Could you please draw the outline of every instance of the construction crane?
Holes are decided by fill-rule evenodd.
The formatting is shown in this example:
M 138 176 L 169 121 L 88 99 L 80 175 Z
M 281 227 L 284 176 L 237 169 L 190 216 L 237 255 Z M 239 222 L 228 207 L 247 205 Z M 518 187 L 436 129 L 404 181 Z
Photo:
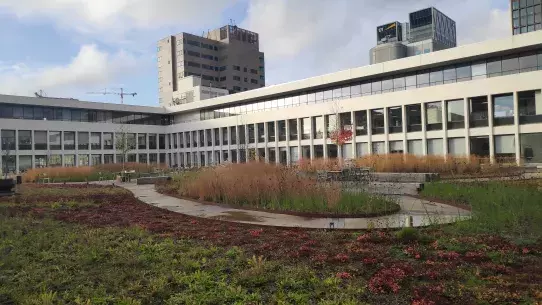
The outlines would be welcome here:
M 103 92 L 87 92 L 87 94 L 93 94 L 112 95 L 116 95 L 120 96 L 121 102 L 121 104 L 123 104 L 124 98 L 124 96 L 130 96 L 134 97 L 138 94 L 134 92 L 130 93 L 124 92 L 124 88 L 119 88 L 120 92 L 116 91 L 109 91 L 106 89 L 105 88 Z

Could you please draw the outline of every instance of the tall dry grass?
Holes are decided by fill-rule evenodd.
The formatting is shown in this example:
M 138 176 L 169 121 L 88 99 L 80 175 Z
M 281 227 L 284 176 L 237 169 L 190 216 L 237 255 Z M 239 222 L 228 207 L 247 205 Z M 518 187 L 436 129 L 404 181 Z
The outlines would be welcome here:
M 90 166 L 78 167 L 54 167 L 30 169 L 23 174 L 23 182 L 33 182 L 38 181 L 39 178 L 45 176 L 55 181 L 68 181 L 72 182 L 81 181 L 89 181 L 98 180 L 100 173 L 108 178 L 114 178 L 114 173 L 122 172 L 123 166 L 120 162 L 115 164 L 106 164 L 89 167 Z M 138 163 L 124 163 L 124 169 L 129 171 L 133 170 L 137 173 L 146 173 L 151 172 L 158 168 L 166 170 L 167 166 L 163 164 L 159 165 L 150 165 Z
M 341 190 L 339 185 L 331 185 L 324 187 L 318 184 L 313 178 L 299 177 L 293 169 L 282 166 L 277 166 L 259 162 L 251 162 L 243 164 L 233 164 L 212 168 L 206 168 L 194 173 L 189 173 L 179 182 L 179 195 L 209 201 L 229 204 L 242 205 L 248 204 L 257 206 L 278 203 L 286 199 L 299 198 L 324 200 L 330 206 L 336 205 L 341 197 Z
M 491 163 L 489 158 L 474 156 L 459 157 L 457 156 L 424 156 L 397 154 L 386 154 L 384 155 L 370 155 L 355 159 L 350 162 L 359 167 L 367 167 L 372 169 L 377 172 L 387 172 L 438 173 L 444 175 L 492 174 L 503 173 L 508 173 L 518 169 L 515 160 L 499 160 L 500 162 Z M 300 169 L 305 171 L 312 172 L 319 170 L 337 170 L 342 168 L 346 162 L 341 162 L 336 159 L 318 159 L 314 160 L 304 160 L 298 164 Z

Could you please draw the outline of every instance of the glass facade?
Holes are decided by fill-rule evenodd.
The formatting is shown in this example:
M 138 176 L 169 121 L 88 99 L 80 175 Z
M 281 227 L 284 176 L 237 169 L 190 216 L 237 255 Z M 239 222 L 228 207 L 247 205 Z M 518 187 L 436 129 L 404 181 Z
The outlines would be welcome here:
M 402 123 L 403 125 L 402 116 L 402 107 L 390 107 L 392 108 L 388 108 L 388 123 L 389 133 L 399 133 L 403 132 Z
M 514 35 L 531 32 L 542 29 L 542 15 L 541 0 L 512 0 L 512 15 L 511 13 L 512 21 L 513 33 Z
M 410 132 L 415 132 L 422 131 L 422 117 L 421 104 L 416 104 L 414 105 L 408 105 L 405 107 L 406 111 L 407 127 L 407 131 Z
M 34 131 L 34 149 L 37 150 L 46 150 L 48 149 L 47 140 L 47 131 Z M 87 139 L 87 144 L 88 142 L 88 137 Z
M 16 119 L 56 121 L 74 122 L 97 123 L 129 124 L 146 125 L 169 125 L 173 123 L 171 116 L 167 115 L 124 112 L 105 111 L 90 109 L 81 109 L 57 107 L 0 103 L 0 118 L 7 119 Z
M 442 130 L 442 103 L 440 102 L 435 102 L 431 103 L 427 103 L 425 104 L 426 108 L 426 130 L 431 131 L 438 130 Z
M 542 70 L 542 49 L 534 52 L 522 53 L 507 56 L 489 57 L 484 60 L 479 60 L 472 62 L 460 63 L 452 66 L 447 65 L 428 71 L 424 69 L 410 74 L 393 76 L 393 89 L 387 89 L 386 80 L 379 79 L 362 81 L 354 80 L 348 85 L 350 90 L 343 90 L 344 86 L 330 85 L 329 89 L 320 89 L 316 91 L 306 92 L 294 96 L 294 103 L 288 107 L 319 103 L 324 102 L 324 92 L 328 92 L 327 100 L 338 100 L 368 95 L 380 94 L 392 91 L 401 91 L 411 89 L 465 81 L 475 80 L 480 78 L 501 76 L 518 73 L 525 73 L 536 70 Z M 285 97 L 278 97 L 277 99 L 256 101 L 228 106 L 223 106 L 206 110 L 201 110 L 200 119 L 204 120 L 272 110 L 282 108 L 277 101 Z
M 518 95 L 519 120 L 521 124 L 542 123 L 542 94 L 540 90 L 536 91 L 519 92 Z
M 360 136 L 367 135 L 368 133 L 368 125 L 367 112 L 368 111 L 365 110 L 361 111 L 357 111 L 354 113 L 355 123 L 356 128 L 355 133 L 356 136 Z
M 514 125 L 514 99 L 512 94 L 505 95 L 493 96 L 493 123 L 495 126 L 510 125 Z
M 481 127 L 488 127 L 488 103 L 487 96 L 483 96 L 481 97 L 469 98 L 469 124 L 470 128 Z
M 26 130 L 19 130 L 18 133 L 18 149 L 21 150 L 32 150 L 32 131 Z
M 384 113 L 384 109 L 375 109 L 371 110 L 371 122 L 372 134 L 376 135 L 377 134 L 384 134 L 385 132 Z

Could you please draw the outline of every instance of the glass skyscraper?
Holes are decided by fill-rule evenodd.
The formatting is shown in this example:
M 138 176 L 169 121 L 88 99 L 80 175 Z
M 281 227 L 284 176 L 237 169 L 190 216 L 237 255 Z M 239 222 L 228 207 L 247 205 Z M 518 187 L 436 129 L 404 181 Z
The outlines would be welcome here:
M 536 31 L 542 29 L 542 0 L 511 0 L 511 11 L 512 25 L 513 35 L 521 34 Z

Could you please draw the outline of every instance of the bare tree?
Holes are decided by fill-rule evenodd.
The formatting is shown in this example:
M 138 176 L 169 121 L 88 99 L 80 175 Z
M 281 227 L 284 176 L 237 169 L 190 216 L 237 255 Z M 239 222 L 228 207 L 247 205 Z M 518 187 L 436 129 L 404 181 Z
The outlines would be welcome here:
M 134 140 L 130 138 L 129 128 L 125 125 L 121 125 L 115 133 L 115 149 L 123 156 L 122 161 L 122 171 L 124 171 L 128 153 L 135 149 L 136 144 Z

